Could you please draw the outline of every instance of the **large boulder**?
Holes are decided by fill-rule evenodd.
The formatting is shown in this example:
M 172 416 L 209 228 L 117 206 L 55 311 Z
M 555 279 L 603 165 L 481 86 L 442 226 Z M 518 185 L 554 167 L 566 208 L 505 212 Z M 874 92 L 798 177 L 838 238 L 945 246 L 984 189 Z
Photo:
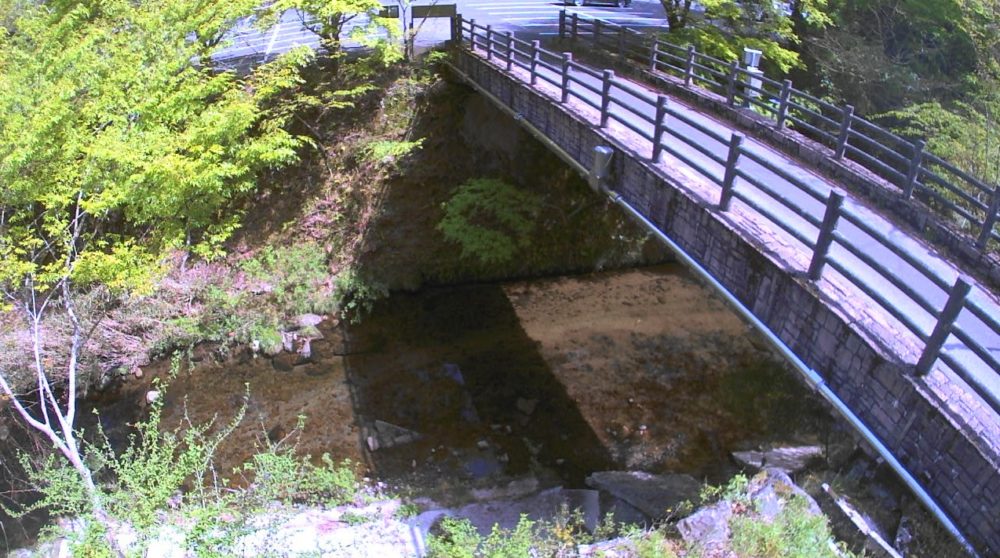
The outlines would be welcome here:
M 733 458 L 742 465 L 757 470 L 768 468 L 779 469 L 788 473 L 795 473 L 805 469 L 824 458 L 824 451 L 822 447 L 817 445 L 799 446 L 777 447 L 763 451 L 740 451 L 732 453 Z
M 723 556 L 730 555 L 731 520 L 738 514 L 742 516 L 751 516 L 760 521 L 769 522 L 774 520 L 793 498 L 803 498 L 806 503 L 805 510 L 807 514 L 820 515 L 821 511 L 815 500 L 793 482 L 786 472 L 778 469 L 768 468 L 751 479 L 741 494 L 731 494 L 726 498 L 702 508 L 678 522 L 677 529 L 686 543 L 691 546 L 703 549 L 709 556 Z
M 594 473 L 585 479 L 588 486 L 608 493 L 634 507 L 653 520 L 662 518 L 678 508 L 681 503 L 696 499 L 701 489 L 701 483 L 689 475 L 677 474 L 654 474 L 638 471 L 608 471 Z

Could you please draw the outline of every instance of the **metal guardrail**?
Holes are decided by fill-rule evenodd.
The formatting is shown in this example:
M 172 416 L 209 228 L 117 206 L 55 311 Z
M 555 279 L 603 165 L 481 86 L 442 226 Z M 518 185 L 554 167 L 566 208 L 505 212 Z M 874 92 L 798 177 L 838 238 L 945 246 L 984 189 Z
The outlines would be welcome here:
M 992 241 L 1000 241 L 1000 185 L 991 185 L 927 151 L 922 141 L 912 142 L 855 114 L 852 105 L 839 107 L 793 87 L 790 80 L 778 81 L 741 67 L 737 61 L 729 62 L 698 52 L 691 45 L 680 46 L 620 25 L 567 13 L 564 9 L 560 14 L 559 37 L 574 40 L 585 40 L 607 52 L 651 71 L 672 74 L 682 78 L 686 85 L 699 86 L 723 95 L 730 106 L 739 104 L 773 120 L 776 130 L 789 126 L 830 148 L 834 159 L 851 159 L 901 189 L 904 199 L 916 198 L 937 213 L 951 212 L 969 224 L 964 227 L 976 238 L 975 245 L 978 250 L 987 251 Z
M 612 70 L 598 71 L 574 61 L 571 52 L 557 53 L 541 48 L 538 40 L 529 42 L 515 38 L 511 32 L 500 33 L 457 15 L 458 42 L 510 72 L 515 68 L 528 71 L 527 82 L 532 85 L 543 82 L 558 89 L 560 102 L 565 103 L 573 98 L 600 112 L 600 126 L 605 127 L 613 120 L 650 142 L 652 164 L 658 163 L 665 151 L 720 187 L 719 209 L 726 211 L 737 198 L 813 252 L 807 275 L 813 281 L 819 280 L 826 265 L 834 269 L 896 319 L 925 344 L 915 368 L 919 375 L 927 374 L 939 360 L 945 364 L 1000 415 L 1000 398 L 961 360 L 943 347 L 951 336 L 959 340 L 995 375 L 1000 375 L 1000 360 L 984 342 L 960 323 L 959 317 L 980 322 L 979 331 L 989 331 L 1000 340 L 1000 318 L 969 295 L 972 282 L 961 275 L 951 283 L 930 265 L 907 251 L 886 233 L 873 228 L 864 217 L 843 205 L 843 194 L 835 190 L 827 195 L 819 193 L 793 173 L 744 146 L 742 133 L 725 137 L 670 106 L 666 95 L 654 95 L 616 77 Z M 870 249 L 871 241 L 900 258 L 936 287 L 948 293 L 947 302 L 940 307 L 914 285 L 913 277 L 894 274 Z M 799 202 L 741 168 L 742 161 L 759 165 L 814 201 L 827 205 L 822 221 L 805 210 Z M 935 324 L 929 331 L 923 321 L 899 309 L 889 299 L 889 288 L 901 292 L 928 314 Z M 722 149 L 713 150 L 703 141 L 691 138 L 672 129 L 668 122 L 680 121 L 702 133 Z M 781 207 L 818 230 L 813 238 L 780 217 Z M 744 189 L 736 188 L 738 179 L 753 186 L 778 205 L 763 203 Z M 686 154 L 682 144 L 723 168 L 722 174 Z M 850 259 L 858 260 L 878 274 L 876 280 L 858 273 Z M 850 236 L 837 229 L 842 223 L 856 232 Z M 858 242 L 859 233 L 866 242 Z M 834 254 L 834 246 L 843 249 Z

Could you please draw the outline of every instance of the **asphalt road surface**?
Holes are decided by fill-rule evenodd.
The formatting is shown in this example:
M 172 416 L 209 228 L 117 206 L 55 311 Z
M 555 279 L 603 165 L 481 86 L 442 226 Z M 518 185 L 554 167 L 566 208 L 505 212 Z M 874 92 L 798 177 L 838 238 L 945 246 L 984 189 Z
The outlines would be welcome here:
M 578 7 L 551 0 L 459 0 L 450 2 L 416 2 L 417 5 L 436 5 L 455 4 L 458 12 L 467 19 L 474 19 L 480 24 L 491 25 L 500 32 L 512 31 L 518 38 L 540 38 L 558 34 L 558 22 L 560 10 L 634 27 L 655 27 L 667 25 L 660 1 L 636 0 L 627 8 L 618 8 L 610 4 L 590 4 Z M 261 62 L 298 46 L 306 45 L 314 48 L 319 46 L 318 37 L 306 27 L 302 14 L 291 11 L 285 13 L 277 25 L 267 30 L 258 29 L 252 17 L 237 23 L 226 38 L 227 46 L 215 55 L 214 59 L 222 65 Z M 409 10 L 403 9 L 401 14 L 407 26 L 412 25 L 417 32 L 415 42 L 418 48 L 432 46 L 446 41 L 450 34 L 450 21 L 443 18 L 411 21 Z M 343 35 L 348 38 L 352 29 L 367 24 L 367 18 L 360 17 L 348 23 Z M 346 38 L 344 44 L 347 49 L 358 46 L 356 41 Z M 384 5 L 396 5 L 387 0 Z

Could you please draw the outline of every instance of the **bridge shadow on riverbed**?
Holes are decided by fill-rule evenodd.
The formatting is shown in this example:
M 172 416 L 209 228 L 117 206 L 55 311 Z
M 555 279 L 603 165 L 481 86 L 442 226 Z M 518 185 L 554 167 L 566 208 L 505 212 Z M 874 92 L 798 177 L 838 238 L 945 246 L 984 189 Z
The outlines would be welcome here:
M 538 351 L 537 343 L 527 336 L 500 285 L 482 284 L 396 294 L 379 304 L 368 319 L 347 331 L 351 353 L 344 362 L 370 466 L 380 477 L 405 479 L 414 475 L 431 480 L 474 480 L 500 474 L 523 475 L 539 465 L 555 471 L 566 483 L 581 484 L 587 473 L 611 467 L 611 458 Z

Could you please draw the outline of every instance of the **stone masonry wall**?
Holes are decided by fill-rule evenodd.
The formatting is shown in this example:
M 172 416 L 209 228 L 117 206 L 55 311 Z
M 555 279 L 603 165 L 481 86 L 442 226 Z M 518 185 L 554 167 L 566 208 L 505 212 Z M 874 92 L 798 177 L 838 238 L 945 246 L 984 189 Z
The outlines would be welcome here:
M 1000 457 L 993 446 L 984 443 L 922 379 L 913 375 L 913 364 L 903 361 L 836 308 L 816 286 L 791 272 L 788 266 L 756 249 L 758 243 L 728 222 L 713 206 L 689 194 L 682 176 L 669 176 L 663 169 L 650 166 L 644 158 L 561 105 L 550 100 L 464 50 L 457 55 L 456 66 L 484 90 L 497 97 L 586 167 L 590 165 L 593 147 L 606 144 L 616 149 L 610 186 L 703 265 L 807 364 L 823 376 L 829 386 L 871 429 L 952 518 L 971 543 L 984 555 L 1000 555 Z

